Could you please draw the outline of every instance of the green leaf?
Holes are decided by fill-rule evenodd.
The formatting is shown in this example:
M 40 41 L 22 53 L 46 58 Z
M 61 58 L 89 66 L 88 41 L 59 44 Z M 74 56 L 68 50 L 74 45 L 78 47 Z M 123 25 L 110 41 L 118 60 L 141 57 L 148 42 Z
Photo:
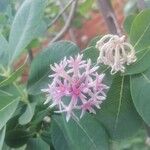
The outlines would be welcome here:
M 80 121 L 76 121 L 72 119 L 68 122 L 66 122 L 65 118 L 61 116 L 53 116 L 52 125 L 52 134 L 51 132 L 52 141 L 53 145 L 56 150 L 88 150 L 100 150 L 100 149 L 104 150 L 108 150 L 108 137 L 104 129 L 101 125 L 101 124 L 96 121 L 93 117 L 88 114 L 86 114 Z
M 51 129 L 52 133 L 51 131 L 51 139 L 48 140 L 51 140 L 53 145 L 55 149 L 56 150 L 70 150 L 70 146 L 69 143 L 70 145 L 68 138 L 65 138 L 65 136 L 67 136 L 66 132 L 63 132 L 64 128 L 63 130 L 64 127 L 62 126 L 61 128 L 61 124 L 59 124 L 56 122 L 52 120 L 52 124 Z M 61 149 L 58 148 L 62 147 L 61 148 Z
M 6 129 L 6 126 L 4 126 L 0 131 L 0 150 L 2 149 L 4 141 Z
M 35 114 L 35 115 L 32 122 L 31 123 L 32 128 L 33 127 L 40 123 L 42 120 L 43 122 L 43 118 L 47 115 L 49 114 L 49 110 L 47 109 L 45 109 L 45 110 L 37 112 L 37 114 Z
M 141 120 L 132 103 L 132 99 L 131 99 L 129 78 L 128 76 L 126 77 L 116 76 L 114 79 L 112 84 L 107 94 L 107 99 L 102 103 L 101 108 L 97 113 L 95 116 L 95 118 L 99 120 L 104 126 L 107 130 L 112 139 L 117 139 L 125 138 L 129 136 L 130 136 L 136 132 L 141 126 Z
M 150 67 L 150 64 L 148 62 L 150 58 L 150 48 L 145 48 L 147 49 L 142 50 L 137 53 L 136 52 L 137 59 L 138 60 L 134 63 L 128 66 L 126 66 L 126 69 L 124 75 L 131 75 L 140 73 L 146 70 Z
M 15 111 L 17 107 L 18 103 L 18 98 L 14 97 L 15 96 L 10 93 L 6 91 L 4 91 L 0 89 L 0 129 L 2 129 L 2 128 L 7 122 L 11 117 Z
M 54 150 L 53 144 L 52 144 L 52 140 L 51 140 L 51 127 L 46 128 L 46 130 L 43 131 L 43 132 L 41 133 L 41 137 L 50 147 L 51 150 Z M 61 132 L 59 132 L 59 130 L 56 131 L 56 132 L 58 131 L 58 134 L 60 134 Z M 63 139 L 63 137 L 61 138 L 63 142 L 64 139 Z M 55 132 L 55 131 L 54 131 Z M 57 134 L 57 133 L 56 134 Z M 67 149 L 66 149 L 67 150 Z
M 25 111 L 20 117 L 19 120 L 19 124 L 24 125 L 30 122 L 34 114 L 36 103 L 34 102 L 30 103 L 28 103 Z
M 101 39 L 102 36 L 98 36 L 94 37 L 88 44 L 88 47 L 92 47 L 91 46 L 95 47 L 97 42 Z
M 141 130 L 140 131 L 136 133 L 136 135 L 130 138 L 125 139 L 117 142 L 115 141 L 113 142 L 112 147 L 113 147 L 112 150 L 149 150 L 149 146 L 146 144 L 145 143 L 145 142 L 147 135 L 146 131 L 143 129 Z
M 149 102 L 150 94 L 150 69 L 147 70 L 147 71 L 140 74 L 131 76 L 131 92 L 134 104 L 138 112 L 146 123 L 149 125 L 150 125 L 150 110 L 149 112 L 150 104 L 150 100 Z
M 74 55 L 78 53 L 79 52 L 79 48 L 74 44 L 70 42 L 62 41 L 61 42 L 57 42 L 50 45 L 49 46 L 49 47 L 37 55 L 37 56 L 33 61 L 31 65 L 31 69 L 29 75 L 29 79 L 27 87 L 28 89 L 28 93 L 32 95 L 35 95 L 41 93 L 41 89 L 44 88 L 46 88 L 49 82 L 48 74 L 49 76 L 52 72 L 50 69 L 50 64 L 59 63 L 66 55 L 66 57 Z
M 10 118 L 8 122 L 7 121 L 7 125 L 6 128 L 7 126 L 7 131 L 8 131 L 12 130 L 18 126 L 18 119 L 21 113 L 20 111 L 19 114 L 15 115 L 15 114 L 17 110 L 16 110 L 12 117 L 11 116 L 11 120 Z M 20 106 L 22 110 L 22 106 L 21 107 L 18 103 L 18 108 L 20 108 Z
M 16 130 L 8 131 L 6 134 L 5 141 L 7 145 L 11 147 L 16 148 L 20 147 L 27 143 L 28 139 L 31 137 L 31 133 L 28 132 L 24 130 L 18 129 Z
M 43 37 L 46 32 L 47 28 L 48 27 L 46 22 L 45 22 L 43 18 L 40 22 L 40 24 L 38 24 L 38 25 L 35 29 L 35 31 L 33 35 L 34 35 L 34 38 L 32 39 L 36 39 L 38 37 Z
M 0 12 L 5 12 L 7 8 L 7 7 L 9 4 L 9 0 L 4 0 L 6 1 L 0 1 Z
M 149 47 L 150 45 L 149 34 L 150 36 L 150 19 L 149 14 L 150 16 L 150 10 L 148 9 L 146 10 L 145 10 L 138 14 L 134 20 L 132 26 L 131 25 L 130 39 L 136 50 L 136 52 L 137 52 L 144 49 Z
M 11 29 L 9 38 L 10 54 L 10 63 L 12 63 L 22 52 L 29 43 L 34 39 L 37 34 L 36 32 L 39 32 L 39 25 L 42 21 L 43 13 L 44 13 L 45 3 L 47 1 L 43 0 L 25 0 L 19 9 L 16 15 L 15 16 Z
M 134 20 L 136 16 L 137 15 L 131 14 L 133 15 L 130 15 L 126 17 L 123 25 L 124 27 L 124 29 L 129 36 L 131 28 L 131 27 Z
M 21 74 L 24 70 L 25 64 L 25 63 L 22 65 L 17 69 L 16 70 L 16 71 L 11 74 L 10 75 L 10 76 L 6 78 L 6 79 L 0 82 L 0 87 L 8 85 L 14 82 Z
M 37 138 L 33 138 L 29 139 L 28 143 L 27 144 L 26 150 L 50 150 L 50 149 L 49 145 L 45 142 L 39 137 Z
M 97 63 L 97 59 L 99 55 L 99 53 L 98 49 L 97 49 L 93 46 L 89 47 L 88 47 L 84 50 L 82 52 L 84 56 L 85 61 L 87 59 L 91 59 L 92 63 L 96 64 Z
M 149 14 L 150 16 L 150 10 L 145 10 L 140 13 L 140 14 L 136 16 L 131 27 L 130 34 L 130 40 L 135 49 L 137 57 L 137 61 L 131 65 L 127 67 L 125 74 L 137 74 L 142 72 L 149 68 L 150 64 L 146 61 L 150 59 L 150 38 L 149 40 L 150 32 L 150 19 Z
M 18 148 L 12 148 L 8 146 L 4 143 L 3 148 L 2 150 L 25 150 L 26 149 L 26 145 L 23 146 Z
M 8 62 L 8 50 L 9 48 L 8 43 L 5 38 L 4 38 L 2 34 L 0 34 L 0 69 L 2 66 L 6 66 Z

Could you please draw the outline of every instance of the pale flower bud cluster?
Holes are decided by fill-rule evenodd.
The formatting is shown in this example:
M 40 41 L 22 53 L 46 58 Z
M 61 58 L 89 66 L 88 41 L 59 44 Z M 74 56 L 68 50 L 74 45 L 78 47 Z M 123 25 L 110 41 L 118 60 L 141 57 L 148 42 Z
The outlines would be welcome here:
M 119 71 L 124 72 L 125 70 L 125 65 L 129 65 L 135 62 L 137 58 L 136 59 L 135 52 L 135 51 L 133 47 L 130 43 L 126 42 L 125 41 L 125 36 L 118 37 L 120 36 L 116 35 L 113 35 L 109 34 L 104 36 L 97 42 L 96 47 L 100 52 L 97 62 L 100 63 L 102 63 L 111 67 L 111 74 L 114 74 L 118 72 Z
M 57 113 L 65 113 L 66 115 L 66 120 L 69 121 L 70 117 L 74 117 L 72 118 L 77 119 L 79 118 L 76 112 L 80 112 L 80 118 L 83 116 L 86 111 L 93 113 L 96 113 L 95 108 L 100 108 L 101 103 L 106 99 L 106 97 L 105 90 L 109 88 L 103 83 L 104 75 L 105 74 L 100 74 L 100 76 L 97 72 L 98 68 L 98 66 L 92 66 L 91 61 L 90 59 L 86 61 L 87 60 L 82 60 L 83 55 L 79 55 L 74 58 L 70 56 L 70 59 L 66 59 L 66 58 L 63 60 L 58 64 L 55 63 L 54 66 L 51 66 L 51 70 L 55 73 L 49 76 L 52 80 L 53 81 L 49 84 L 47 89 L 42 89 L 43 92 L 46 92 L 47 96 L 47 101 L 46 99 L 45 104 L 50 103 L 50 107 L 52 107 L 56 106 L 58 109 Z

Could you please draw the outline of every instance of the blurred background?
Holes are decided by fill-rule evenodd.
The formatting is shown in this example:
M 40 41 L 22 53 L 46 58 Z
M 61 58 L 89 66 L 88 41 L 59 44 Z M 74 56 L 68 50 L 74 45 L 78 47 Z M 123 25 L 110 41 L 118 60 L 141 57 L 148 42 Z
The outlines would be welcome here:
M 109 31 L 103 17 L 99 6 L 97 0 L 78 0 L 78 6 L 77 6 L 70 25 L 69 28 L 62 37 L 61 39 L 71 40 L 72 41 L 78 44 L 81 48 L 85 48 L 89 42 L 93 37 L 99 36 L 103 34 L 109 33 Z M 69 8 L 71 4 L 66 9 L 65 8 L 68 4 L 69 0 L 47 0 L 47 5 L 45 11 L 44 22 L 46 27 L 44 28 L 48 28 L 41 37 L 40 42 L 41 44 L 41 41 L 45 44 L 49 42 L 54 36 L 58 34 L 61 29 L 65 24 L 71 10 Z M 8 37 L 9 33 L 9 30 L 15 14 L 17 10 L 20 6 L 23 1 L 24 0 L 0 0 L 0 31 L 6 36 L 4 37 Z M 111 0 L 111 3 L 118 22 L 123 31 L 123 24 L 125 17 L 129 15 L 138 13 L 140 8 L 139 9 L 138 2 L 140 0 Z M 149 7 L 150 5 L 150 0 L 145 0 L 145 7 Z M 64 13 L 58 17 L 58 16 L 61 12 L 64 8 L 65 10 Z M 35 41 L 33 41 L 34 45 L 35 45 L 39 42 Z
M 45 10 L 45 14 L 43 18 L 43 22 L 41 22 L 41 29 L 39 33 L 39 38 L 34 40 L 29 44 L 27 48 L 29 52 L 28 54 L 32 62 L 32 58 L 44 47 L 46 47 L 49 42 L 52 41 L 62 40 L 63 39 L 72 41 L 78 45 L 82 50 L 89 45 L 90 41 L 94 38 L 99 37 L 104 34 L 110 33 L 107 22 L 103 16 L 103 12 L 101 9 L 100 2 L 103 0 L 79 0 L 74 12 L 71 18 L 70 22 L 68 22 L 68 18 L 72 12 L 71 7 L 72 3 L 68 0 L 47 0 L 47 5 Z M 133 16 L 143 9 L 150 7 L 150 0 L 146 0 L 142 4 L 143 0 L 111 0 L 110 5 L 111 3 L 111 10 L 115 16 L 115 20 L 116 20 L 122 33 L 126 34 L 123 28 L 125 18 L 130 15 Z M 22 5 L 23 0 L 0 0 L 0 32 L 8 39 L 10 28 L 15 15 L 18 9 Z M 112 141 L 112 150 L 150 150 L 150 140 L 144 130 L 138 133 L 133 137 L 127 140 L 122 141 L 117 143 Z M 28 67 L 27 65 L 22 77 L 21 82 L 26 82 L 28 75 Z M 14 66 L 15 67 L 19 66 L 21 62 L 25 59 L 25 53 L 18 61 Z M 61 35 L 58 39 L 57 37 L 60 33 Z

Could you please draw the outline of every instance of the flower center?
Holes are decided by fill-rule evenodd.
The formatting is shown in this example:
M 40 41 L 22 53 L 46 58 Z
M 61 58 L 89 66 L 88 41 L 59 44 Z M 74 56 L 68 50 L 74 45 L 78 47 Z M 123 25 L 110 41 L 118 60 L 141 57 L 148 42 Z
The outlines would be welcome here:
M 78 88 L 73 88 L 72 90 L 74 91 L 72 91 L 74 95 L 79 96 L 80 94 L 80 89 Z
M 61 92 L 65 92 L 66 88 L 65 87 L 61 85 L 61 86 L 58 87 L 58 91 Z

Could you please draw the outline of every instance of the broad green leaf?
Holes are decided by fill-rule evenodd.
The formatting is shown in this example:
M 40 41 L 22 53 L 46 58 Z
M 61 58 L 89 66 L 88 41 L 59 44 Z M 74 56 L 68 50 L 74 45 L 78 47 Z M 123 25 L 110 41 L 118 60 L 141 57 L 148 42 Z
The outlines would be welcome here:
M 145 143 L 146 137 L 147 139 L 147 134 L 145 130 L 144 129 L 140 130 L 140 131 L 136 133 L 136 135 L 130 138 L 127 138 L 120 141 L 114 141 L 112 145 L 112 149 L 110 150 L 149 150 L 149 146 Z
M 68 138 L 65 137 L 65 133 L 67 137 L 67 135 L 64 131 L 63 133 L 63 125 L 61 128 L 61 124 L 59 124 L 56 122 L 52 120 L 52 124 L 51 128 L 52 127 L 51 137 L 50 141 L 51 140 L 53 145 L 55 149 L 56 150 L 70 150 L 70 144 Z M 58 148 L 62 147 L 61 148 L 61 149 Z
M 18 119 L 21 113 L 22 113 L 20 110 L 19 114 L 15 115 L 15 114 L 17 110 L 16 110 L 11 119 L 9 119 L 9 121 L 7 123 L 7 131 L 8 131 L 12 130 L 18 126 Z M 18 108 L 17 109 L 21 106 L 18 104 Z M 21 108 L 22 110 L 22 107 Z
M 34 114 L 36 103 L 34 102 L 30 103 L 27 104 L 25 112 L 20 116 L 19 120 L 19 124 L 24 125 L 30 122 Z
M 45 142 L 39 137 L 37 138 L 33 138 L 29 139 L 28 143 L 27 144 L 26 150 L 50 150 L 50 149 L 49 145 Z
M 133 15 L 130 15 L 126 17 L 123 25 L 124 27 L 124 29 L 129 36 L 131 28 L 131 27 L 134 20 L 136 16 L 137 15 L 131 14 Z
M 9 131 L 6 133 L 5 141 L 7 145 L 11 147 L 16 148 L 20 147 L 26 144 L 28 140 L 32 135 L 31 133 L 21 129 L 19 129 L 15 130 L 17 129 Z
M 47 105 L 43 105 L 43 104 L 45 100 L 45 95 L 41 94 L 37 95 L 29 95 L 29 99 L 30 103 L 36 103 L 36 108 L 34 112 L 34 115 L 31 122 L 30 121 L 31 127 L 32 128 L 34 128 L 38 126 L 38 123 L 39 125 L 42 121 L 43 123 L 43 118 L 48 115 L 50 115 L 50 111 L 51 111 L 53 110 L 49 110 Z
M 150 10 L 148 9 L 143 11 L 136 16 L 132 24 L 130 32 L 130 39 L 131 43 L 134 47 L 136 52 L 137 57 L 137 61 L 131 65 L 127 67 L 125 74 L 137 74 L 142 72 L 149 68 L 150 64 L 146 61 L 150 59 L 150 37 L 149 39 L 150 33 L 150 19 L 149 14 L 150 16 Z
M 130 136 L 136 132 L 141 126 L 141 120 L 132 103 L 132 101 L 130 91 L 130 86 L 129 77 L 126 77 L 116 76 L 114 79 L 112 84 L 107 94 L 107 99 L 102 103 L 101 108 L 97 113 L 97 114 L 93 116 L 102 123 L 108 132 L 111 137 L 111 138 L 116 139 L 126 138 L 126 137 Z
M 39 32 L 39 26 L 42 21 L 43 13 L 44 13 L 45 3 L 47 1 L 43 0 L 25 0 L 17 12 L 14 19 L 11 29 L 9 38 L 10 56 L 10 63 L 12 63 L 22 52 L 29 43 L 34 39 L 37 34 L 36 32 Z
M 50 69 L 50 65 L 52 65 L 55 63 L 59 63 L 66 55 L 66 57 L 74 55 L 78 53 L 79 52 L 79 48 L 74 44 L 70 42 L 62 41 L 61 42 L 57 42 L 52 44 L 48 46 L 49 47 L 37 55 L 35 59 L 33 61 L 31 65 L 31 69 L 29 75 L 28 86 L 27 84 L 28 92 L 29 94 L 34 95 L 41 93 L 41 89 L 44 88 L 46 88 L 50 80 L 48 77 L 52 72 Z
M 95 48 L 97 41 L 99 41 L 100 40 L 102 36 L 97 36 L 95 37 L 88 43 L 88 47 L 94 46 Z
M 148 62 L 150 58 L 150 47 L 148 48 L 147 48 L 138 52 L 137 54 L 136 52 L 137 59 L 138 60 L 134 63 L 128 66 L 126 66 L 126 69 L 124 75 L 128 75 L 137 74 L 142 72 L 146 70 L 150 67 L 150 64 Z
M 17 107 L 18 103 L 18 98 L 11 93 L 3 90 L 4 89 L 0 89 L 0 129 L 2 129 L 2 128 L 7 122 L 11 117 L 15 111 Z
M 4 80 L 0 82 L 0 87 L 8 85 L 14 82 L 21 74 L 24 70 L 25 64 L 25 63 L 22 65 L 17 69 L 16 70 L 16 71 L 11 74 L 10 75 L 9 77 Z
M 0 82 L 4 80 L 5 78 L 5 77 L 0 75 Z
M 2 149 L 4 141 L 6 129 L 6 126 L 4 126 L 0 131 L 0 150 Z
M 4 0 L 6 1 L 1 0 L 0 3 L 0 12 L 5 12 L 7 8 L 7 6 L 9 2 L 9 0 Z
M 15 111 L 17 107 L 18 101 L 18 99 L 11 101 L 7 101 L 6 99 L 8 98 L 4 99 L 6 100 L 5 103 L 3 98 L 3 102 L 1 99 L 0 110 L 0 119 L 1 117 L 0 122 L 0 129 L 4 126 L 11 117 Z
M 2 150 L 25 150 L 26 149 L 26 145 L 23 146 L 18 148 L 12 148 L 8 146 L 4 143 L 3 148 Z
M 44 20 L 43 18 L 40 22 L 40 24 L 38 24 L 37 28 L 36 26 L 33 36 L 35 37 L 32 39 L 36 39 L 38 37 L 43 37 L 46 32 L 47 28 L 47 24 Z
M 24 145 L 24 146 L 18 148 L 12 149 L 10 150 L 26 150 L 26 146 L 28 145 Z
M 40 123 L 42 120 L 43 122 L 43 119 L 45 116 L 49 114 L 49 110 L 48 109 L 44 109 L 46 110 L 40 111 L 36 114 L 35 115 L 32 122 L 31 121 L 31 126 L 33 126 L 33 127 Z
M 150 69 L 147 70 L 147 71 L 140 74 L 135 75 L 131 76 L 131 92 L 134 104 L 138 112 L 146 123 L 149 125 L 150 125 L 150 110 L 149 112 L 150 104 L 150 100 L 149 102 L 150 96 Z
M 137 52 L 146 48 L 150 46 L 150 45 L 149 41 L 150 42 L 149 38 L 150 32 L 150 20 L 149 16 L 150 14 L 150 10 L 149 9 L 145 10 L 138 14 L 135 18 L 131 27 L 130 38 L 130 39 L 136 50 L 136 52 Z
M 55 150 L 54 149 L 51 138 L 51 126 L 50 126 L 44 130 L 41 134 L 41 138 L 49 145 L 51 150 Z M 54 131 L 52 132 L 58 132 L 59 135 L 61 135 L 61 131 L 59 132 L 59 128 L 56 129 L 57 128 L 53 128 L 55 129 L 58 131 Z M 61 140 L 62 138 L 62 142 L 64 140 L 62 136 Z M 56 133 L 56 134 L 57 134 L 58 133 Z M 65 144 L 64 143 L 64 145 L 65 145 Z M 67 145 L 66 144 L 66 146 L 67 146 Z M 66 148 L 66 150 L 67 150 L 67 149 Z M 57 130 L 57 129 L 58 129 L 58 130 Z
M 7 18 L 5 14 L 4 13 L 0 13 L 0 31 L 2 34 L 3 29 L 7 22 Z
M 2 66 L 6 66 L 6 65 L 8 62 L 8 49 L 9 51 L 8 43 L 5 38 L 4 38 L 2 34 L 0 34 L 0 70 Z
M 98 56 L 99 56 L 99 52 L 98 49 L 97 49 L 93 46 L 89 46 L 91 47 L 88 47 L 84 50 L 82 52 L 84 56 L 85 61 L 87 59 L 91 59 L 91 60 L 93 64 L 96 64 Z
M 109 148 L 108 143 L 109 143 L 107 134 L 106 133 L 106 132 L 99 122 L 96 121 L 91 115 L 87 114 L 79 121 L 71 120 L 68 121 L 70 122 L 66 122 L 65 118 L 59 115 L 60 116 L 53 116 L 52 125 L 52 134 L 51 132 L 52 141 L 53 145 L 56 150 L 88 150 L 100 150 L 100 149 L 104 150 L 108 150 Z

